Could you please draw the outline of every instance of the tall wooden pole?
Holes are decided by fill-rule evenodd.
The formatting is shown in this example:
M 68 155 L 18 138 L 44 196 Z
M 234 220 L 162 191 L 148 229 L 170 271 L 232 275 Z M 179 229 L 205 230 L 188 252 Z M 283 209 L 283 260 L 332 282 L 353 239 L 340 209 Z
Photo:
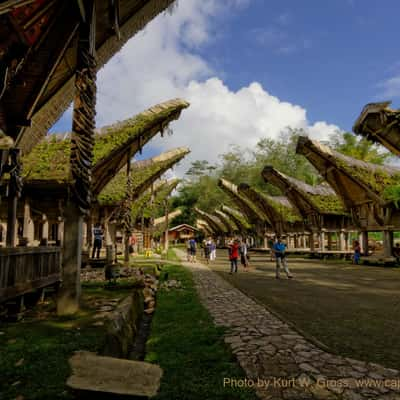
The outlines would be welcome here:
M 63 280 L 57 304 L 58 315 L 66 315 L 74 313 L 79 309 L 79 302 L 81 293 L 80 274 L 83 240 L 83 218 L 88 215 L 91 205 L 91 178 L 94 140 L 96 93 L 95 31 L 96 17 L 95 0 L 89 0 L 84 3 L 86 8 L 86 19 L 80 24 L 77 57 L 77 67 L 75 79 L 75 91 L 71 145 L 71 156 L 70 161 L 72 186 L 72 195 L 65 209 L 65 223 L 63 261 Z
M 168 199 L 169 198 L 165 199 L 165 215 L 166 219 L 165 234 L 165 243 L 164 247 L 166 254 L 168 254 L 169 244 L 169 208 Z

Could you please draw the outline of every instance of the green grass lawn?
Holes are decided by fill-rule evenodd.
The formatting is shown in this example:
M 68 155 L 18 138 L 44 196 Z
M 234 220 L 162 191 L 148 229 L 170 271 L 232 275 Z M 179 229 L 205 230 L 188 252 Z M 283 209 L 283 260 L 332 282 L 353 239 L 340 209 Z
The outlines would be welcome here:
M 179 399 L 183 400 L 226 399 L 256 399 L 255 393 L 251 390 L 223 388 L 223 377 L 245 377 L 244 373 L 238 365 L 229 349 L 223 341 L 224 329 L 215 327 L 210 316 L 207 311 L 201 304 L 195 289 L 190 272 L 179 265 L 168 265 L 163 268 L 169 273 L 169 279 L 176 279 L 182 282 L 183 289 L 178 289 L 167 291 L 163 290 L 159 291 L 157 299 L 157 307 L 152 326 L 152 332 L 147 344 L 147 353 L 146 360 L 159 364 L 164 371 L 160 392 L 155 399 Z
M 90 284 L 85 287 L 83 293 L 83 304 L 80 312 L 72 317 L 56 317 L 54 310 L 55 306 L 53 302 L 37 308 L 34 315 L 24 321 L 16 323 L 0 323 L 0 330 L 0 387 L 0 400 L 16 399 L 20 395 L 25 399 L 50 400 L 57 399 L 71 399 L 72 397 L 66 390 L 65 383 L 70 373 L 68 358 L 77 350 L 98 351 L 103 344 L 104 336 L 104 327 L 95 326 L 93 316 L 96 312 L 93 305 L 96 300 L 111 298 L 122 298 L 129 294 L 129 290 L 104 290 L 100 284 Z
M 250 295 L 307 334 L 314 337 L 323 343 L 334 353 L 368 361 L 377 362 L 389 367 L 400 369 L 400 269 L 368 266 L 357 266 L 341 261 L 330 261 L 290 259 L 289 266 L 296 279 L 293 280 L 282 279 L 278 281 L 274 277 L 275 264 L 266 257 L 253 257 L 251 261 L 253 268 L 248 272 L 244 272 L 240 267 L 238 275 L 230 275 L 226 252 L 220 250 L 216 263 L 210 267 L 217 271 L 221 276 L 246 293 Z

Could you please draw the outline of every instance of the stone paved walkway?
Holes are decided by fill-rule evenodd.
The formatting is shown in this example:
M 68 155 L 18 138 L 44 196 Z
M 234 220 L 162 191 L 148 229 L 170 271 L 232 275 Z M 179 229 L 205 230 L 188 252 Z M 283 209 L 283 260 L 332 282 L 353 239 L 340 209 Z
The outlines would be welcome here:
M 332 399 L 355 400 L 371 399 L 382 400 L 400 400 L 400 372 L 380 365 L 337 356 L 322 350 L 307 340 L 297 332 L 201 263 L 182 263 L 193 272 L 195 284 L 202 301 L 211 314 L 216 325 L 228 328 L 225 340 L 231 347 L 248 378 L 247 382 L 239 381 L 226 381 L 226 384 L 254 386 L 260 399 L 286 399 L 290 400 L 311 399 L 328 400 Z M 177 252 L 184 260 L 184 252 Z

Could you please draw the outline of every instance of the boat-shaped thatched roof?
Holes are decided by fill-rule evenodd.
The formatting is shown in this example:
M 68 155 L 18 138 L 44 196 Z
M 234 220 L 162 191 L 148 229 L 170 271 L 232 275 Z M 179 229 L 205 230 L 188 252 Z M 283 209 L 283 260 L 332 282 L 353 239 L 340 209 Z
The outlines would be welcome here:
M 149 189 L 144 193 L 136 200 L 132 206 L 132 216 L 134 219 L 138 217 L 142 214 L 146 218 L 151 217 L 154 207 L 158 207 L 163 205 L 164 200 L 166 200 L 179 183 L 181 181 L 178 179 L 172 179 L 170 180 L 165 180 L 158 182 L 154 184 L 153 190 Z M 151 201 L 153 195 L 153 202 Z
M 238 210 L 230 207 L 226 205 L 222 205 L 221 207 L 221 211 L 230 217 L 235 223 L 241 232 L 243 232 L 250 231 L 252 227 L 250 222 L 245 214 Z
M 178 209 L 177 209 L 168 213 L 168 217 L 169 221 L 171 221 L 182 214 L 182 210 Z M 159 217 L 154 219 L 154 226 L 156 227 L 162 225 L 166 223 L 166 217 L 165 215 L 161 217 Z
M 134 162 L 131 166 L 131 189 L 130 198 L 134 201 L 168 170 L 190 153 L 189 148 L 183 147 L 162 153 L 159 155 L 150 159 Z M 127 195 L 127 180 L 126 171 L 122 170 L 108 183 L 98 196 L 98 201 L 100 205 L 116 206 L 126 199 Z
M 302 154 L 309 160 L 343 200 L 347 207 L 351 207 L 358 204 L 363 204 L 369 201 L 377 202 L 382 204 L 387 203 L 386 192 L 389 188 L 400 184 L 400 169 L 391 166 L 379 165 L 366 162 L 344 155 L 316 141 L 312 140 L 307 137 L 300 137 L 297 146 L 297 153 Z
M 2 59 L 8 64 L 8 74 L 6 78 L 6 88 L 2 97 L 2 108 L 9 121 L 15 121 L 6 127 L 5 132 L 15 140 L 18 147 L 26 154 L 45 136 L 49 129 L 59 118 L 72 102 L 74 94 L 74 77 L 77 66 L 77 53 L 79 28 L 82 22 L 90 19 L 89 11 L 84 9 L 85 2 L 66 0 L 12 0 L 0 3 L 0 41 L 3 45 Z M 147 23 L 171 5 L 175 0 L 122 0 L 111 2 L 107 0 L 96 0 L 95 15 L 96 25 L 94 43 L 98 70 L 134 35 L 145 27 Z
M 96 196 L 127 162 L 128 157 L 132 157 L 153 137 L 159 132 L 163 131 L 170 122 L 179 118 L 181 111 L 189 106 L 187 102 L 179 99 L 175 99 L 154 106 L 134 117 L 100 129 L 96 130 L 94 149 L 92 184 L 93 192 Z M 71 134 L 49 135 L 28 154 L 22 157 L 22 174 L 25 181 L 55 181 L 59 183 L 68 182 L 70 178 Z
M 209 235 L 218 234 L 206 221 L 199 219 L 197 219 L 196 222 L 196 227 L 200 230 L 201 230 L 206 234 L 204 235 Z
M 346 213 L 343 204 L 332 188 L 328 184 L 323 184 L 312 186 L 304 182 L 286 175 L 271 166 L 267 166 L 262 170 L 262 175 L 265 181 L 279 188 L 303 217 L 307 217 L 310 214 L 314 213 L 332 215 L 345 215 Z
M 252 223 L 256 223 L 261 221 L 266 222 L 270 225 L 270 222 L 267 215 L 254 204 L 247 196 L 243 196 L 238 190 L 237 186 L 231 182 L 221 177 L 218 182 L 219 187 L 232 198 L 233 201 L 242 212 L 247 215 L 247 216 Z
M 392 103 L 388 101 L 387 102 L 371 103 L 367 104 L 363 109 L 360 115 L 353 126 L 353 130 L 355 133 L 363 136 L 375 143 L 380 143 L 396 155 L 400 156 L 400 110 L 393 110 L 388 106 Z
M 227 214 L 220 210 L 216 209 L 214 212 L 214 213 L 225 225 L 228 229 L 228 232 L 232 233 L 237 232 L 241 231 L 240 230 L 234 220 Z
M 242 193 L 250 199 L 268 216 L 269 220 L 273 223 L 280 221 L 292 223 L 301 222 L 302 218 L 296 209 L 292 206 L 287 197 L 281 196 L 271 196 L 262 192 L 255 188 L 251 187 L 245 183 L 241 183 L 238 187 L 239 193 Z
M 221 233 L 223 234 L 228 232 L 227 228 L 225 226 L 219 218 L 204 211 L 199 209 L 200 208 L 195 207 L 194 210 L 197 214 L 203 218 L 213 229 L 216 233 Z

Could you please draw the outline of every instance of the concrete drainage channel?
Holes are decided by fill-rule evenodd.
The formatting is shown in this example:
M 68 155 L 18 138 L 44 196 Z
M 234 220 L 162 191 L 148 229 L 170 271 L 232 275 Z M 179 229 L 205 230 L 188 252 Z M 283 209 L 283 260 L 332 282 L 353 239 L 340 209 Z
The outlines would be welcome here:
M 77 352 L 71 357 L 70 362 L 72 373 L 66 384 L 78 398 L 88 398 L 92 395 L 102 399 L 115 399 L 120 398 L 141 399 L 153 397 L 158 391 L 162 375 L 161 367 L 143 361 L 145 356 L 147 339 L 150 333 L 152 317 L 155 310 L 158 280 L 150 275 L 144 275 L 144 289 L 134 289 L 130 296 L 124 299 L 109 316 L 105 326 L 107 330 L 105 344 L 100 354 L 91 353 L 83 351 Z

